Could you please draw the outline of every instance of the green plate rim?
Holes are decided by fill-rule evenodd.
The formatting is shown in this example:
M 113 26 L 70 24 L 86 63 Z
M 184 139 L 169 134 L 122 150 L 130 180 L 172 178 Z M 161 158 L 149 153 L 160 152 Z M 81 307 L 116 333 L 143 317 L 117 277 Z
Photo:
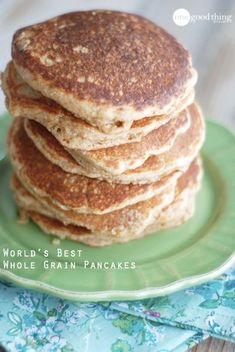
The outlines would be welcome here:
M 30 289 L 34 289 L 54 295 L 63 299 L 67 299 L 75 301 L 87 302 L 104 301 L 109 301 L 134 300 L 138 300 L 160 296 L 166 295 L 200 284 L 218 277 L 232 267 L 235 263 L 235 253 L 230 258 L 219 267 L 212 271 L 201 275 L 196 275 L 172 282 L 171 284 L 160 287 L 151 287 L 143 289 L 130 291 L 121 291 L 116 290 L 105 291 L 83 292 L 66 290 L 55 287 L 37 280 L 33 280 L 20 277 L 6 270 L 0 268 L 0 278 L 6 279 L 17 285 Z

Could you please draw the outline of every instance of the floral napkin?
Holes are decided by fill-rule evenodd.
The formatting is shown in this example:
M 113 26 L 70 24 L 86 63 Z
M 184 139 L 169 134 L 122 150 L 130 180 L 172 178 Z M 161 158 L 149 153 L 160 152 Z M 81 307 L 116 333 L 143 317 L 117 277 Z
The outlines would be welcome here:
M 235 270 L 234 268 L 216 279 L 201 285 L 196 286 L 170 295 L 146 300 L 131 302 L 115 302 L 110 305 L 110 308 L 115 309 L 153 321 L 170 326 L 175 327 L 192 330 L 200 333 L 235 342 Z
M 235 268 L 216 279 L 205 284 L 181 291 L 170 295 L 142 301 L 128 302 L 108 302 L 104 304 L 94 303 L 75 303 L 37 292 L 21 288 L 4 281 L 0 282 L 0 343 L 10 352 L 32 352 L 36 351 L 47 352 L 102 352 L 181 352 L 185 351 L 210 335 L 229 340 L 235 342 Z

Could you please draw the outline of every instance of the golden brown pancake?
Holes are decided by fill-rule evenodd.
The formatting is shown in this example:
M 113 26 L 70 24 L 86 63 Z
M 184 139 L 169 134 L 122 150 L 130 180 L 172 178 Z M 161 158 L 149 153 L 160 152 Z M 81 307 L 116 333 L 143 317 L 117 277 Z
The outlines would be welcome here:
M 142 165 L 135 169 L 129 170 L 119 175 L 111 175 L 100 170 L 101 176 L 106 178 L 114 182 L 121 182 L 126 183 L 130 182 L 137 183 L 141 183 L 152 182 L 161 179 L 161 178 L 174 170 L 182 171 L 182 172 L 186 171 L 190 164 L 197 156 L 203 144 L 205 137 L 205 126 L 203 118 L 197 104 L 193 104 L 186 109 L 189 111 L 191 122 L 189 129 L 183 134 L 178 137 L 172 147 L 168 152 L 155 156 L 149 157 Z M 85 167 L 88 172 L 93 170 L 89 165 L 85 163 L 81 164 Z
M 89 164 L 90 166 L 114 175 L 118 175 L 141 166 L 150 156 L 159 155 L 168 152 L 174 144 L 175 140 L 185 133 L 190 126 L 190 115 L 187 109 L 184 109 L 179 115 L 172 119 L 167 123 L 157 129 L 154 130 L 140 140 L 141 141 L 112 147 L 89 151 L 75 150 L 67 149 L 68 151 L 74 158 L 76 160 L 83 165 Z
M 64 210 L 56 205 L 50 200 L 42 196 L 33 197 L 28 192 L 26 199 L 16 195 L 16 200 L 20 207 L 26 208 L 26 210 L 32 210 L 57 219 L 63 222 L 65 225 L 70 224 L 85 227 L 94 233 L 101 233 L 105 235 L 118 236 L 124 236 L 128 234 L 140 233 L 153 222 L 155 216 L 165 207 L 173 201 L 175 192 L 175 185 L 169 187 L 157 195 L 149 199 L 106 214 L 84 214 L 75 212 L 71 210 Z M 14 179 L 13 181 L 13 188 L 14 186 Z
M 74 116 L 74 115 L 54 101 L 45 97 L 40 93 L 31 88 L 20 76 L 17 72 L 12 61 L 7 66 L 5 71 L 2 76 L 2 83 L 6 99 L 6 103 L 9 111 L 15 117 L 26 117 L 35 120 L 47 128 L 65 148 L 88 150 L 109 147 L 116 145 L 138 141 L 143 137 L 153 130 L 158 128 L 167 122 L 175 116 L 182 110 L 193 102 L 194 98 L 194 91 L 190 92 L 189 96 L 176 107 L 172 115 L 163 115 L 150 117 L 139 120 L 133 122 L 130 130 L 125 130 L 119 125 L 114 134 L 110 134 L 104 133 L 83 120 Z
M 131 143 L 109 148 L 106 148 L 90 151 L 75 150 L 67 149 L 72 156 L 79 164 L 87 163 L 96 169 L 98 174 L 100 169 L 112 174 L 120 174 L 130 169 L 134 169 L 141 165 L 152 155 L 157 155 L 169 151 L 177 137 L 186 131 L 190 125 L 190 117 L 188 110 L 184 110 L 178 116 L 171 120 L 166 124 L 151 132 L 139 142 Z M 54 157 L 50 154 L 54 154 L 54 147 L 51 146 L 50 150 L 48 150 L 49 138 L 49 133 L 40 125 L 36 122 L 31 120 L 25 120 L 25 128 L 28 135 L 35 143 L 41 152 L 53 162 Z M 54 137 L 50 136 L 50 140 Z M 54 140 L 54 145 L 57 143 Z
M 55 139 L 52 135 L 47 132 L 43 127 L 32 123 L 31 125 L 31 129 L 27 128 L 27 130 L 34 143 L 37 147 L 51 162 L 55 163 L 65 170 L 72 173 L 77 173 L 91 177 L 108 180 L 112 182 L 127 183 L 150 183 L 160 179 L 166 175 L 177 170 L 182 172 L 185 171 L 191 162 L 197 155 L 203 143 L 205 134 L 205 129 L 201 114 L 196 105 L 192 105 L 187 109 L 190 115 L 191 122 L 190 127 L 185 133 L 178 137 L 170 150 L 157 156 L 149 157 L 142 165 L 135 169 L 127 171 L 119 175 L 112 174 L 83 161 L 82 159 L 80 163 L 76 163 L 71 157 Z M 25 125 L 28 125 L 27 120 Z
M 74 225 L 65 225 L 60 221 L 55 219 L 36 212 L 31 211 L 27 211 L 25 215 L 30 217 L 34 222 L 40 226 L 45 233 L 47 233 L 56 235 L 62 239 L 63 239 L 67 237 L 79 241 L 80 236 L 88 235 L 92 233 L 89 230 L 84 227 L 82 227 Z M 66 232 L 70 234 L 70 236 L 66 236 Z M 23 212 L 25 211 L 20 210 Z
M 46 197 L 63 209 L 72 209 L 79 212 L 96 214 L 105 213 L 122 208 L 128 205 L 151 198 L 152 197 L 175 183 L 180 174 L 179 172 L 173 172 L 157 182 L 151 184 L 139 185 L 130 184 L 126 185 L 120 184 L 113 184 L 95 179 L 91 179 L 85 176 L 71 174 L 66 172 L 56 165 L 47 160 L 39 151 L 28 137 L 24 129 L 24 123 L 23 119 L 17 119 L 13 121 L 8 140 L 9 150 L 11 161 L 17 175 L 25 187 L 37 196 Z
M 159 220 L 156 220 L 154 224 L 150 225 L 144 232 L 128 235 L 115 237 L 102 234 L 93 233 L 84 227 L 73 225 L 65 225 L 60 221 L 40 213 L 20 209 L 24 217 L 26 216 L 30 218 L 47 234 L 52 234 L 62 239 L 66 238 L 86 244 L 90 246 L 97 247 L 107 246 L 116 243 L 123 243 L 149 235 L 168 228 L 178 226 L 189 220 L 194 215 L 195 201 L 195 193 L 186 193 L 186 192 L 178 197 L 172 204 L 159 214 Z
M 46 232 L 55 234 L 61 237 L 67 237 L 92 245 L 100 246 L 118 242 L 124 242 L 128 240 L 140 237 L 148 233 L 152 232 L 153 228 L 159 228 L 177 225 L 192 216 L 195 193 L 199 187 L 201 176 L 201 165 L 197 159 L 190 166 L 187 172 L 178 180 L 174 201 L 159 212 L 160 208 L 156 206 L 157 198 L 142 202 L 137 205 L 104 215 L 92 215 L 78 214 L 70 211 L 66 212 L 58 208 L 53 204 L 42 198 L 36 199 L 29 193 L 24 188 L 15 175 L 12 180 L 12 186 L 15 193 L 17 204 Z M 155 210 L 148 206 L 155 204 Z M 82 226 L 76 227 L 82 224 Z
M 149 226 L 146 230 L 141 233 L 137 233 L 130 235 L 116 237 L 99 234 L 94 234 L 85 228 L 74 225 L 65 225 L 60 221 L 36 212 L 20 210 L 26 216 L 30 218 L 47 234 L 52 234 L 62 239 L 66 238 L 86 244 L 90 246 L 97 247 L 107 246 L 116 243 L 123 243 L 149 235 L 168 228 L 178 226 L 189 220 L 193 216 L 195 205 L 195 193 L 184 193 L 163 211 L 159 215 L 159 219 L 153 224 Z
M 15 66 L 22 77 L 30 86 L 39 91 L 45 96 L 56 101 L 65 108 L 95 126 L 106 132 L 114 131 L 120 124 L 125 128 L 129 128 L 133 121 L 149 116 L 168 114 L 175 110 L 175 106 L 187 96 L 196 82 L 197 74 L 193 68 L 189 54 L 173 37 L 160 27 L 148 20 L 136 15 L 112 11 L 96 10 L 70 13 L 59 16 L 47 21 L 20 29 L 14 35 L 12 46 L 12 55 Z

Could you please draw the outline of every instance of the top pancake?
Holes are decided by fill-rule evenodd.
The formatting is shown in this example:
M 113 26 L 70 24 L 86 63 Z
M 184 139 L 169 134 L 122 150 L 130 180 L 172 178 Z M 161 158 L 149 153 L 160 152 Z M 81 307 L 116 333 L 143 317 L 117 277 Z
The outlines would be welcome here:
M 148 117 L 143 119 L 132 122 L 131 129 L 125 130 L 119 125 L 114 133 L 110 134 L 104 133 L 94 126 L 77 117 L 54 101 L 45 97 L 40 93 L 31 88 L 22 78 L 15 69 L 13 62 L 9 62 L 2 76 L 2 84 L 4 92 L 6 96 L 6 103 L 9 111 L 15 117 L 26 117 L 34 120 L 38 122 L 48 129 L 64 147 L 71 149 L 91 150 L 139 141 L 143 137 L 153 130 L 158 128 L 170 120 L 186 107 L 192 103 L 194 99 L 194 91 L 191 91 L 187 97 L 176 106 L 173 114 Z
M 107 11 L 87 11 L 70 13 L 54 18 L 45 22 L 20 29 L 14 35 L 12 47 L 12 57 L 18 71 L 26 82 L 47 97 L 51 98 L 76 115 L 107 132 L 113 130 L 119 125 L 129 128 L 133 120 L 137 120 L 147 116 L 166 114 L 174 110 L 174 106 L 186 96 L 196 81 L 196 73 L 192 68 L 191 59 L 188 53 L 173 37 L 158 26 L 144 18 L 134 15 L 119 12 Z

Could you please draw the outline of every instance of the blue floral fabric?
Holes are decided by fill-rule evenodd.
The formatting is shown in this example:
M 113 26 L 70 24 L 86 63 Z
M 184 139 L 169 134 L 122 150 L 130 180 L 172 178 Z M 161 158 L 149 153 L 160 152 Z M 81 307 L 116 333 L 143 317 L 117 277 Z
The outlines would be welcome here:
M 164 324 L 175 327 L 194 330 L 200 333 L 204 333 L 215 337 L 235 342 L 235 269 L 232 269 L 216 279 L 201 285 L 177 292 L 168 296 L 134 302 L 116 302 L 111 304 L 111 308 L 148 319 Z
M 128 302 L 86 303 L 75 303 L 31 290 L 20 288 L 10 283 L 2 281 L 0 285 L 0 343 L 10 352 L 32 352 L 36 351 L 47 352 L 102 352 L 181 352 L 185 351 L 210 335 L 229 340 L 235 342 L 235 270 L 231 270 L 219 278 L 208 283 L 175 293 L 171 295 L 142 301 Z

